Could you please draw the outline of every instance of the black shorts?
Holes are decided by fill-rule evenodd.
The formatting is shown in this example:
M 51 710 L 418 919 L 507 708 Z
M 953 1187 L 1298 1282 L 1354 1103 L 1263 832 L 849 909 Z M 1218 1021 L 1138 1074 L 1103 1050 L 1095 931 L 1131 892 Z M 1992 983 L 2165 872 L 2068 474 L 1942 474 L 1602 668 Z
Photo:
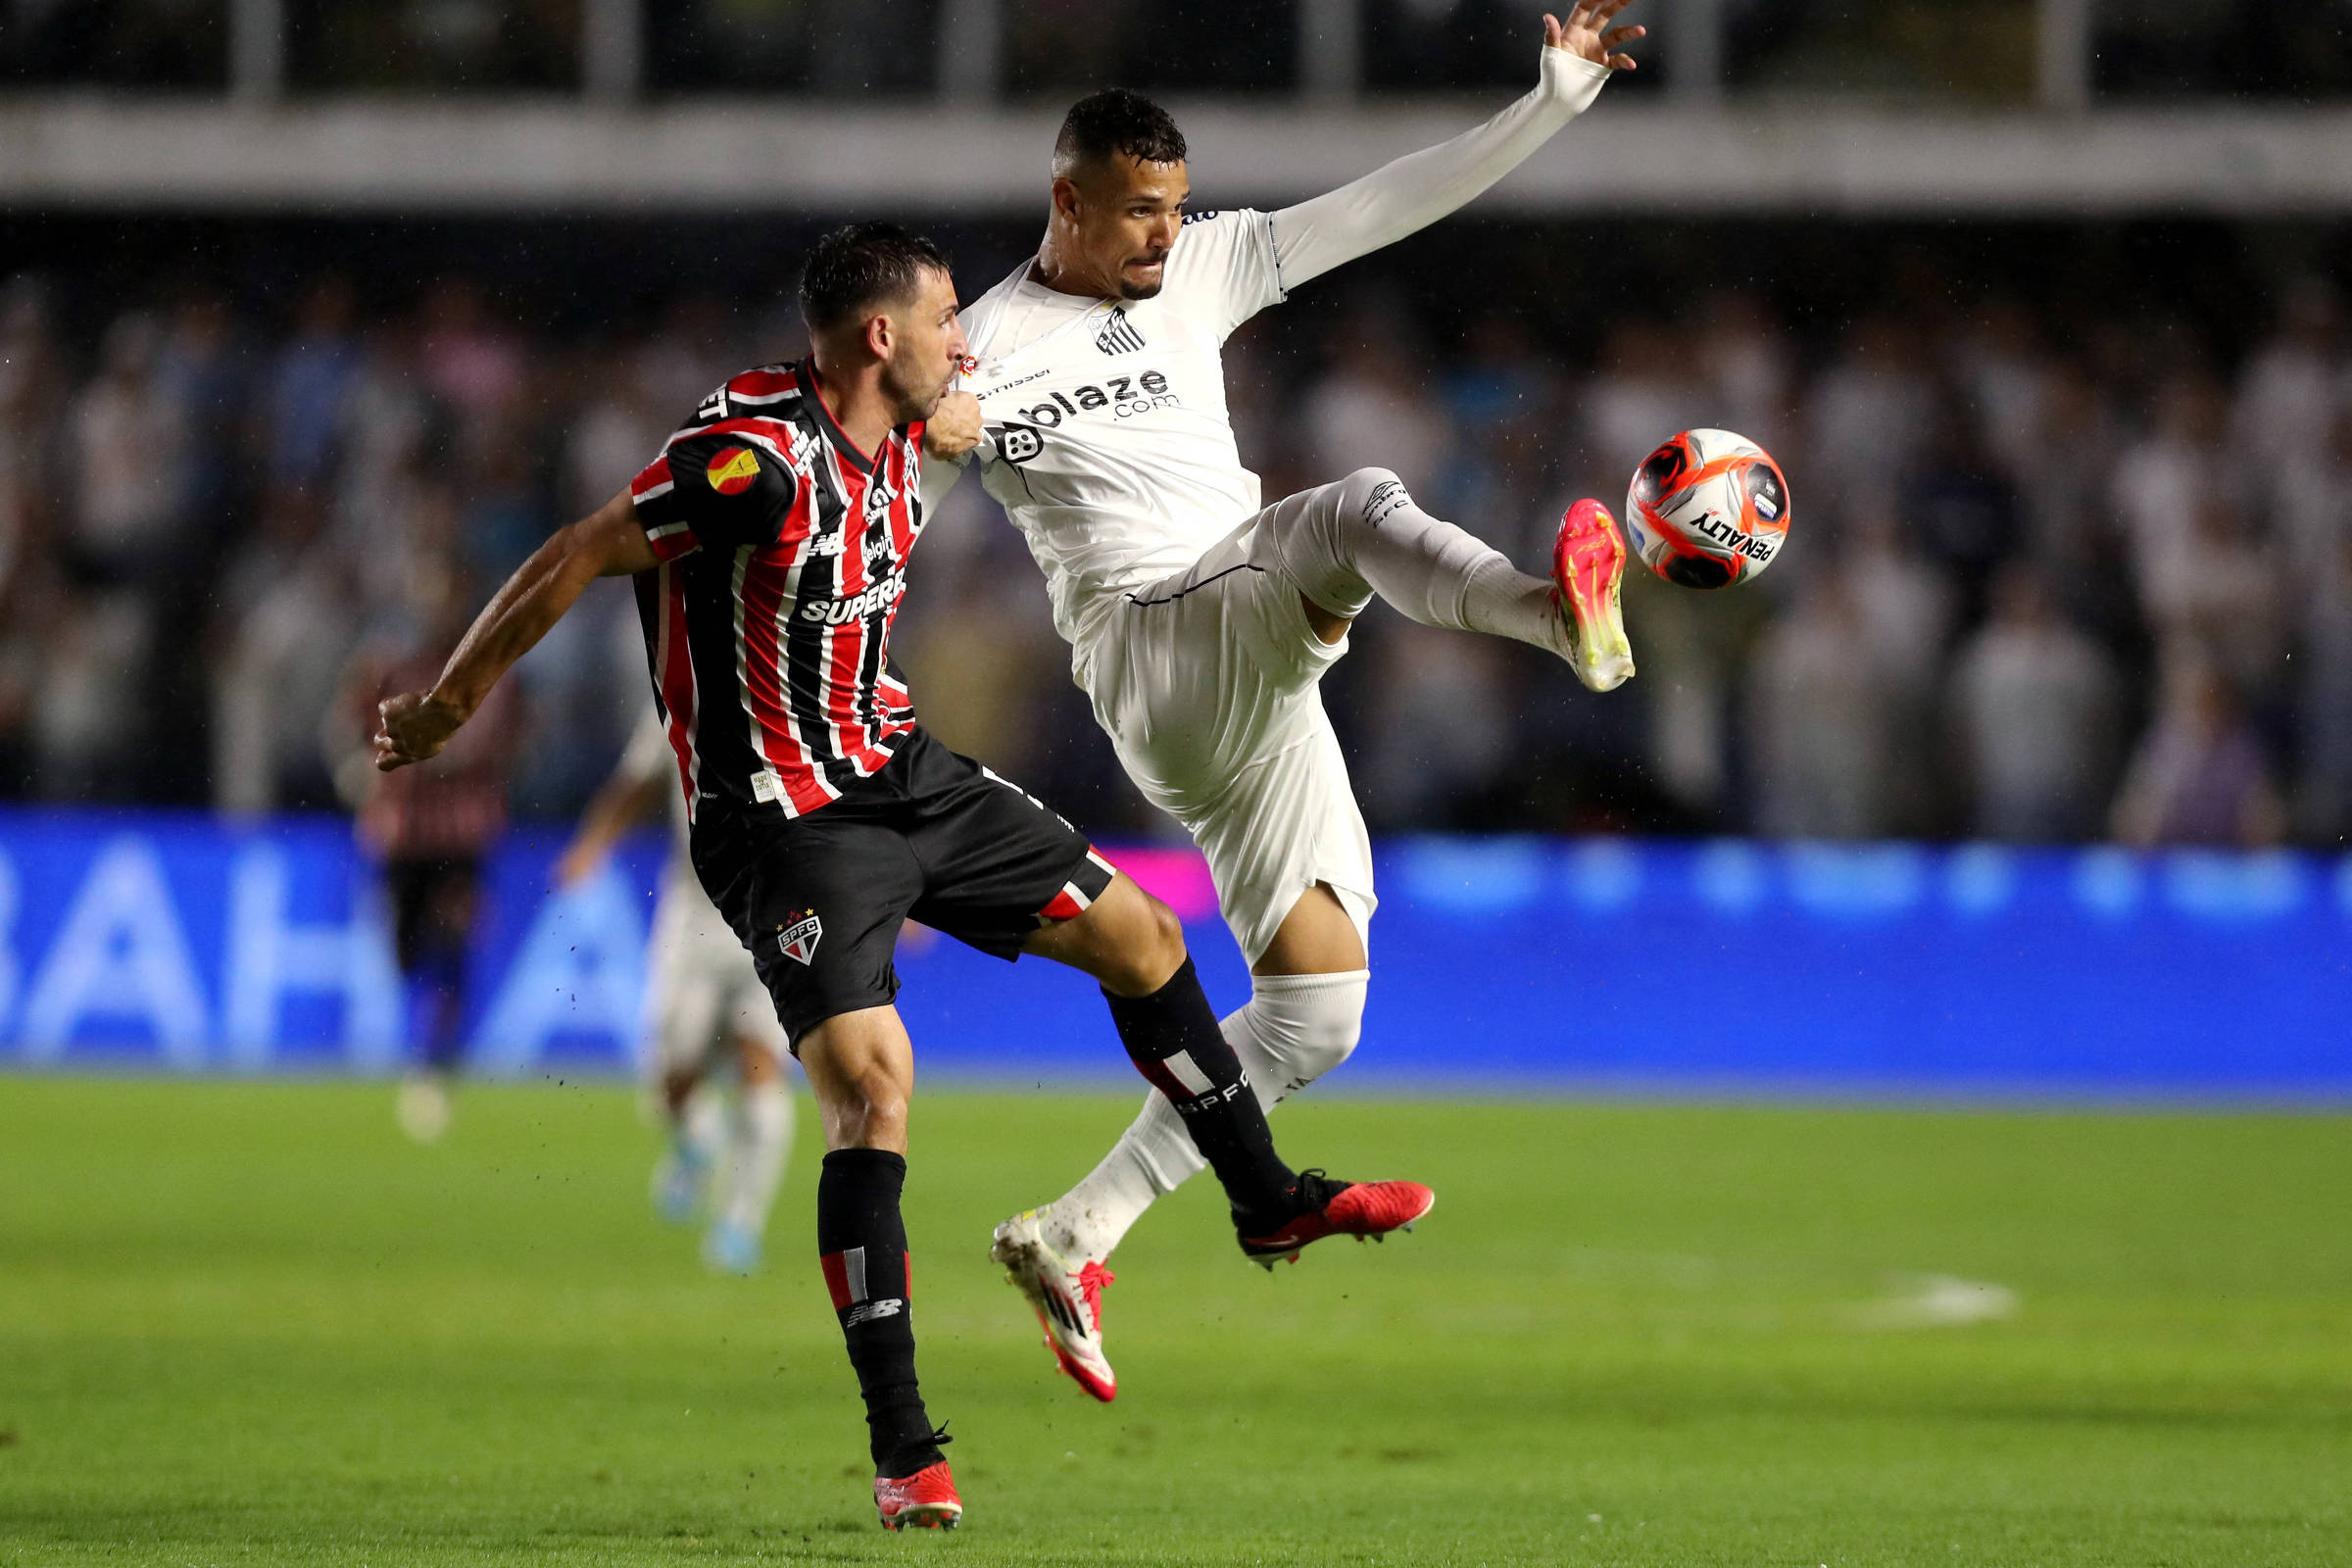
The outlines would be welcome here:
M 1043 922 L 1078 915 L 1107 889 L 1114 872 L 1068 822 L 1025 793 L 917 729 L 881 771 L 845 789 L 840 798 L 797 819 L 705 801 L 690 837 L 693 863 L 704 888 L 749 951 L 792 1043 L 828 1017 L 893 1003 L 900 987 L 893 956 L 900 927 L 909 916 L 995 956 L 1012 960 Z

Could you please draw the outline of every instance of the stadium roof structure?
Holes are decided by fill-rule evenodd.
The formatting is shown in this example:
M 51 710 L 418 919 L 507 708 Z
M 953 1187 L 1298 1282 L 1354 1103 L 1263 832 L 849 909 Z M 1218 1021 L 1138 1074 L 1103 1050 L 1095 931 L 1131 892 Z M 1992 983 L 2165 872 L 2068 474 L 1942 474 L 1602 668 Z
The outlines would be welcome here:
M 67 93 L 0 98 L 0 205 L 16 209 L 701 212 L 891 209 L 954 215 L 1021 215 L 1037 210 L 1055 115 L 946 102 L 878 108 L 769 101 L 617 106 L 579 101 L 346 99 L 268 103 L 144 99 Z M 1713 108 L 1627 103 L 1592 115 L 1481 202 L 1488 214 L 1819 213 L 1843 216 L 2200 214 L 2247 217 L 2352 212 L 2352 111 L 2215 107 L 1973 114 L 1830 101 L 1741 100 Z M 1495 106 L 1486 100 L 1173 104 L 1194 146 L 1200 205 L 1275 204 L 1328 189 L 1391 158 L 1451 136 Z

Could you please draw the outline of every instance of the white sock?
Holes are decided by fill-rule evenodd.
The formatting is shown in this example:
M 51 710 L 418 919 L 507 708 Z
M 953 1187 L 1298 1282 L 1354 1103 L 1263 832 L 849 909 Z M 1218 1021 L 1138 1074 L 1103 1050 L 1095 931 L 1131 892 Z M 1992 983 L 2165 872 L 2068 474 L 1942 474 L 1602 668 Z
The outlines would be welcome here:
M 1365 970 L 1326 974 L 1253 977 L 1252 1000 L 1219 1022 L 1249 1076 L 1254 1093 L 1267 1109 L 1346 1060 L 1358 1040 L 1369 976 Z M 1163 1096 L 1153 1090 L 1141 1112 L 1094 1171 L 1045 1211 L 1048 1243 L 1072 1260 L 1105 1258 L 1152 1201 L 1206 1167 L 1183 1122 Z
M 725 1198 L 719 1209 L 720 1222 L 760 1236 L 763 1234 L 793 1141 L 793 1123 L 789 1095 L 781 1077 L 744 1087 L 736 1111 L 733 1144 Z
M 1421 624 L 1511 638 L 1571 658 L 1574 634 L 1554 603 L 1552 582 L 1519 572 L 1506 557 L 1459 527 L 1421 511 L 1393 471 L 1369 468 L 1279 504 L 1267 525 L 1276 529 L 1274 545 L 1286 568 L 1310 600 L 1333 613 L 1353 617 L 1361 613 L 1374 594 Z

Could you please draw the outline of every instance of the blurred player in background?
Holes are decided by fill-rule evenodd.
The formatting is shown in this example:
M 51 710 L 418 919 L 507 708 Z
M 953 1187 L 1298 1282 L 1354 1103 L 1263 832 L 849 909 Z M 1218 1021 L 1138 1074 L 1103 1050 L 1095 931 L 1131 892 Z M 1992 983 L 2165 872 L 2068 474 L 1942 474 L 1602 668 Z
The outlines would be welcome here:
M 433 682 L 381 704 L 375 765 L 394 770 L 434 756 L 597 575 L 634 575 L 658 702 L 690 815 L 696 874 L 755 958 L 821 1111 L 827 1147 L 815 1199 L 823 1273 L 867 1409 L 877 1512 L 887 1527 L 955 1525 L 962 1507 L 917 1385 L 903 1197 L 914 1060 L 896 1002 L 896 937 L 910 916 L 995 956 L 1046 956 L 1097 978 L 1132 1062 L 1174 1101 L 1181 1126 L 1225 1188 L 1243 1254 L 1273 1260 L 1334 1234 L 1382 1235 L 1426 1213 L 1435 1198 L 1417 1183 L 1345 1183 L 1286 1165 L 1208 1004 L 1173 913 L 1104 862 L 1069 823 L 976 762 L 950 752 L 917 726 L 908 694 L 887 671 L 887 642 L 926 513 L 919 495 L 928 420 L 965 352 L 948 261 L 934 245 L 883 223 L 835 230 L 810 252 L 800 293 L 814 351 L 807 362 L 747 370 L 712 391 L 621 495 L 552 538 L 504 585 Z M 973 428 L 952 433 L 940 451 L 968 451 Z
M 662 1217 L 680 1225 L 697 1218 L 715 1180 L 719 1192 L 702 1249 L 706 1262 L 726 1273 L 749 1274 L 760 1262 L 764 1232 L 793 1141 L 792 1108 L 781 1063 L 786 1045 L 774 1007 L 743 945 L 706 895 L 692 867 L 689 819 L 673 755 L 659 712 L 647 714 L 612 776 L 589 805 L 558 866 L 559 884 L 570 888 L 597 873 L 626 831 L 666 806 L 672 836 L 653 927 L 644 1062 L 650 1096 L 663 1118 L 668 1144 L 653 1175 L 653 1200 Z M 732 1072 L 738 1089 L 731 1118 L 713 1080 Z
M 1418 230 L 1484 192 L 1591 104 L 1643 28 L 1608 26 L 1631 0 L 1588 0 L 1561 23 L 1546 15 L 1538 86 L 1481 126 L 1291 209 L 1188 214 L 1187 144 L 1172 119 L 1139 94 L 1110 89 L 1072 107 L 1054 149 L 1050 224 L 1039 252 L 963 313 L 974 366 L 936 424 L 980 420 L 983 484 L 1022 532 L 1049 584 L 1057 628 L 1073 649 L 1073 672 L 1139 789 L 1188 828 L 1212 869 L 1223 912 L 1253 970 L 1253 998 L 1222 1026 L 1268 1106 L 1344 1061 L 1357 1041 L 1366 995 L 1368 923 L 1375 906 L 1369 842 L 1317 685 L 1375 595 L 1417 622 L 1517 639 L 1558 654 L 1592 690 L 1608 691 L 1635 672 L 1617 600 L 1626 548 L 1603 508 L 1581 502 L 1563 519 L 1548 580 L 1526 575 L 1468 532 L 1420 511 L 1394 472 L 1370 468 L 1261 510 L 1258 480 L 1242 466 L 1226 407 L 1220 346 L 1241 323 L 1311 278 Z M 1103 1261 L 1150 1203 L 1202 1167 L 1175 1112 L 1156 1095 L 1101 1165 L 1065 1197 L 999 1226 L 992 1250 L 1031 1300 L 1064 1370 L 1102 1400 L 1116 1393 L 1100 1335 Z M 956 477 L 943 464 L 932 500 Z
M 493 695 L 485 721 L 423 767 L 389 776 L 366 767 L 363 741 L 380 700 L 430 681 L 466 627 L 469 594 L 461 572 L 448 568 L 420 592 L 428 611 L 413 645 L 404 651 L 365 650 L 354 660 L 345 710 L 357 722 L 336 738 L 346 758 L 334 771 L 340 788 L 356 801 L 358 836 L 380 865 L 393 923 L 397 961 L 405 981 L 409 1038 L 416 1044 L 416 1062 L 396 1096 L 396 1118 L 403 1131 L 421 1144 L 444 1136 L 453 1115 L 452 1086 L 462 1066 L 470 939 L 481 907 L 481 862 L 508 821 L 508 784 L 520 713 L 511 688 Z

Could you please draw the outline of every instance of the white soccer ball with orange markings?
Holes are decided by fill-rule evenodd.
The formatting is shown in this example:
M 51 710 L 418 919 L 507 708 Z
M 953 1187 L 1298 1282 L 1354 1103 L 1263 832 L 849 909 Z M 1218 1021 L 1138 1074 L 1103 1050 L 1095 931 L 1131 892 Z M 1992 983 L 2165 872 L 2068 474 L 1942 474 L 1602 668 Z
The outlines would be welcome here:
M 1789 518 L 1788 491 L 1779 466 L 1759 445 L 1731 431 L 1702 428 L 1684 431 L 1656 449 L 1636 471 L 1628 497 L 1623 521 L 1630 545 L 1652 571 L 1668 581 L 1692 589 L 1716 589 L 1743 582 L 1765 570 L 1785 544 Z

